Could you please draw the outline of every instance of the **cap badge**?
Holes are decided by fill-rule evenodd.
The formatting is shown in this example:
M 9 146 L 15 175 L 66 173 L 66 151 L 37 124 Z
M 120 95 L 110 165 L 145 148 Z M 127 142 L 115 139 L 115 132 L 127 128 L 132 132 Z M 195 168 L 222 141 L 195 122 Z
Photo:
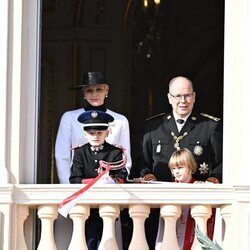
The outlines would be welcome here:
M 95 119 L 98 117 L 98 113 L 95 111 L 94 110 L 91 114 L 91 116 L 94 120 Z

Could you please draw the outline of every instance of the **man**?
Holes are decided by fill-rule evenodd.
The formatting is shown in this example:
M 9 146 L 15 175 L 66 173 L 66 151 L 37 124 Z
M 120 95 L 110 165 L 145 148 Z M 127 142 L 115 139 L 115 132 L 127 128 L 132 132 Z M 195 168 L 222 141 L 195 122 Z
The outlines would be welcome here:
M 134 182 L 155 181 L 172 181 L 171 171 L 168 167 L 168 162 L 173 152 L 182 148 L 188 148 L 193 154 L 197 163 L 197 171 L 193 176 L 198 181 L 207 181 L 217 183 L 222 181 L 222 126 L 219 119 L 203 113 L 196 115 L 193 111 L 196 95 L 194 91 L 192 82 L 187 77 L 178 76 L 170 81 L 169 85 L 168 100 L 172 108 L 172 113 L 168 114 L 161 114 L 151 118 L 146 121 L 142 145 L 142 151 L 138 159 L 132 167 L 130 178 L 134 178 Z M 153 209 L 145 224 L 145 228 L 146 236 L 150 250 L 155 248 L 155 243 L 159 217 L 159 209 Z
M 194 177 L 198 180 L 205 181 L 218 182 L 222 182 L 222 125 L 219 119 L 203 113 L 199 114 L 192 113 L 196 97 L 196 93 L 194 91 L 192 82 L 187 77 L 178 76 L 170 81 L 169 85 L 168 100 L 172 108 L 172 113 L 168 114 L 161 114 L 147 120 L 146 122 L 142 145 L 142 151 L 138 160 L 132 168 L 133 172 L 138 174 L 131 178 L 140 176 L 136 181 L 140 182 L 152 180 L 167 181 L 172 181 L 171 173 L 167 166 L 169 158 L 173 152 L 181 148 L 187 148 L 193 153 L 197 164 L 197 171 Z

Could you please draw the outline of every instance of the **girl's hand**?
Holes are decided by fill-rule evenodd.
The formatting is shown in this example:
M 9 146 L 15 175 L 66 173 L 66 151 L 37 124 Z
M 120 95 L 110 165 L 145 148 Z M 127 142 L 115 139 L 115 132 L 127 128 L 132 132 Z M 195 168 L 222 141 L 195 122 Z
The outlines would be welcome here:
M 206 182 L 202 181 L 195 181 L 194 184 L 204 184 Z

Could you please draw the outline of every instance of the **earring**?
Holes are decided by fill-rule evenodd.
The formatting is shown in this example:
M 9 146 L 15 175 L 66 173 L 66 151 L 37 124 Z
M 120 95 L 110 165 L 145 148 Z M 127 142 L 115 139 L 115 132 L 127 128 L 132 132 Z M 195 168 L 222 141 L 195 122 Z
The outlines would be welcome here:
M 109 96 L 106 94 L 105 97 L 106 98 Z

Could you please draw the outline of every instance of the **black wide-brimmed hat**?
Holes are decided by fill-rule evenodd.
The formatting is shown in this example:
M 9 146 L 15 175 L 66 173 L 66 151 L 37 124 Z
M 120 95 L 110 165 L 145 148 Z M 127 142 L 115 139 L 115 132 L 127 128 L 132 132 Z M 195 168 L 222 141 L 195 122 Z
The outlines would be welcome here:
M 78 120 L 81 123 L 83 123 L 83 129 L 86 130 L 92 130 L 90 129 L 99 130 L 107 130 L 109 126 L 109 123 L 113 122 L 114 120 L 113 116 L 105 112 L 98 110 L 88 110 L 90 111 L 86 111 L 79 115 Z
M 107 84 L 107 82 L 102 72 L 98 71 L 94 71 L 96 72 L 88 72 L 83 74 L 83 77 L 82 84 L 67 88 L 70 90 L 73 90 L 82 89 L 83 87 L 90 86 L 98 84 Z

